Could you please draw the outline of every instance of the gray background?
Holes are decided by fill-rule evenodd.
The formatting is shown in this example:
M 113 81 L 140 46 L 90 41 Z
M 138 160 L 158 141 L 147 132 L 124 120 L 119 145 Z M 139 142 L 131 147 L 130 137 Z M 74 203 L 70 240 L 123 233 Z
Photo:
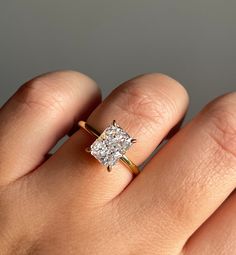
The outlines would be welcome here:
M 38 1 L 26 0 L 0 1 L 0 65 L 1 69 L 0 82 L 0 106 L 25 81 L 41 73 L 59 69 L 75 69 L 90 75 L 102 88 L 105 95 L 120 83 L 125 80 L 142 73 L 156 71 L 169 74 L 184 84 L 189 92 L 191 99 L 190 111 L 188 117 L 190 117 L 212 98 L 223 93 L 234 90 L 236 86 L 235 68 L 236 64 L 236 1 L 201 0 L 195 1 L 161 0 L 121 0 L 117 1 L 107 0 L 42 0 Z

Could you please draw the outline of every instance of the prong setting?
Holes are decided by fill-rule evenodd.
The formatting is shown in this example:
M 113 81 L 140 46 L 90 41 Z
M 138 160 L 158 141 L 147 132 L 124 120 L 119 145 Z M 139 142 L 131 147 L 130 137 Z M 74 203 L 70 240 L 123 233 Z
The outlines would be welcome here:
M 108 165 L 107 167 L 107 171 L 110 172 L 111 172 L 112 168 L 112 167 Z
M 110 172 L 112 168 L 116 163 L 136 141 L 136 139 L 132 138 L 129 134 L 120 127 L 114 119 L 112 123 L 112 124 L 107 127 L 102 133 L 94 142 L 90 147 L 90 151 L 89 152 L 101 163 L 106 166 L 108 171 Z
M 112 124 L 113 126 L 118 127 L 118 126 L 115 120 L 113 120 Z

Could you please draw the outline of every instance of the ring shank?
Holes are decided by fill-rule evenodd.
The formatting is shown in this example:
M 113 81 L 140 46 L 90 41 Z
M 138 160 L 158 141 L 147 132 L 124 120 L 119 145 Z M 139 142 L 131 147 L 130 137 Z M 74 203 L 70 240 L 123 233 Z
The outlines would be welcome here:
M 121 162 L 126 165 L 132 174 L 137 175 L 141 172 L 140 171 L 138 167 L 125 155 L 123 155 L 120 159 Z M 81 127 L 89 133 L 97 138 L 100 136 L 100 132 L 99 132 L 94 128 L 84 121 L 79 121 L 79 126 Z

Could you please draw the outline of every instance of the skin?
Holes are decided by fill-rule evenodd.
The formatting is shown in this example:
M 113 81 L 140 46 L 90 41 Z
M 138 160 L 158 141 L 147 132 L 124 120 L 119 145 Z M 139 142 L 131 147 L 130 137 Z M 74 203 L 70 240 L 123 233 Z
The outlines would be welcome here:
M 236 253 L 236 195 L 235 191 L 236 183 L 236 92 L 219 97 L 207 105 L 197 116 L 181 129 L 174 132 L 186 113 L 189 99 L 186 91 L 176 80 L 162 74 L 154 73 L 141 75 L 125 82 L 116 89 L 101 103 L 100 91 L 95 82 L 84 74 L 72 71 L 62 71 L 43 75 L 25 83 L 0 110 L 0 255 L 39 255 L 43 254 L 110 255 L 191 255 L 227 255 Z M 83 130 L 77 130 L 76 125 L 80 119 L 87 119 L 88 123 L 101 131 L 115 119 L 137 141 L 126 154 L 138 165 L 147 159 L 164 138 L 168 137 L 168 141 L 148 163 L 140 174 L 134 178 L 125 166 L 119 163 L 109 172 L 84 150 L 93 142 L 94 138 Z M 51 156 L 47 153 L 66 134 L 70 134 L 69 139 Z

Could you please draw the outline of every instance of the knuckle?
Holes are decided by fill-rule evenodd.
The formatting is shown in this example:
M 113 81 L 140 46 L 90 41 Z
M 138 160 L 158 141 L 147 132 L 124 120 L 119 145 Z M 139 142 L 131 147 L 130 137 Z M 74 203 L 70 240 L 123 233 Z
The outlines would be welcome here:
M 21 104 L 24 108 L 28 108 L 35 111 L 44 109 L 56 111 L 63 111 L 65 107 L 65 102 L 69 100 L 73 95 L 74 89 L 74 85 L 77 81 L 80 75 L 80 79 L 84 79 L 88 80 L 90 78 L 80 73 L 72 71 L 61 71 L 59 72 L 50 73 L 45 75 L 39 76 L 29 81 L 20 88 L 14 97 L 15 101 Z
M 46 79 L 42 78 L 37 78 L 33 80 L 28 82 L 24 85 L 19 90 L 14 98 L 15 100 L 25 108 L 27 108 L 31 110 L 54 109 L 60 109 L 61 110 L 63 100 L 63 96 L 57 89 L 56 91 L 54 86 L 49 86 L 48 82 Z
M 217 145 L 224 154 L 228 154 L 236 158 L 236 92 L 233 92 L 220 97 L 215 100 L 208 105 L 203 111 L 207 120 L 208 126 L 207 130 L 208 134 Z
M 136 79 L 131 80 L 128 82 L 123 84 L 119 89 L 119 93 L 123 94 L 119 98 L 116 104 L 128 117 L 129 121 L 139 121 L 143 124 L 143 121 L 147 121 L 149 125 L 144 125 L 147 127 L 152 128 L 152 125 L 162 124 L 173 117 L 177 110 L 177 107 L 174 99 L 173 99 L 163 90 L 159 88 L 155 90 L 155 85 L 150 77 L 151 75 L 153 78 L 153 74 L 149 74 L 143 76 Z

